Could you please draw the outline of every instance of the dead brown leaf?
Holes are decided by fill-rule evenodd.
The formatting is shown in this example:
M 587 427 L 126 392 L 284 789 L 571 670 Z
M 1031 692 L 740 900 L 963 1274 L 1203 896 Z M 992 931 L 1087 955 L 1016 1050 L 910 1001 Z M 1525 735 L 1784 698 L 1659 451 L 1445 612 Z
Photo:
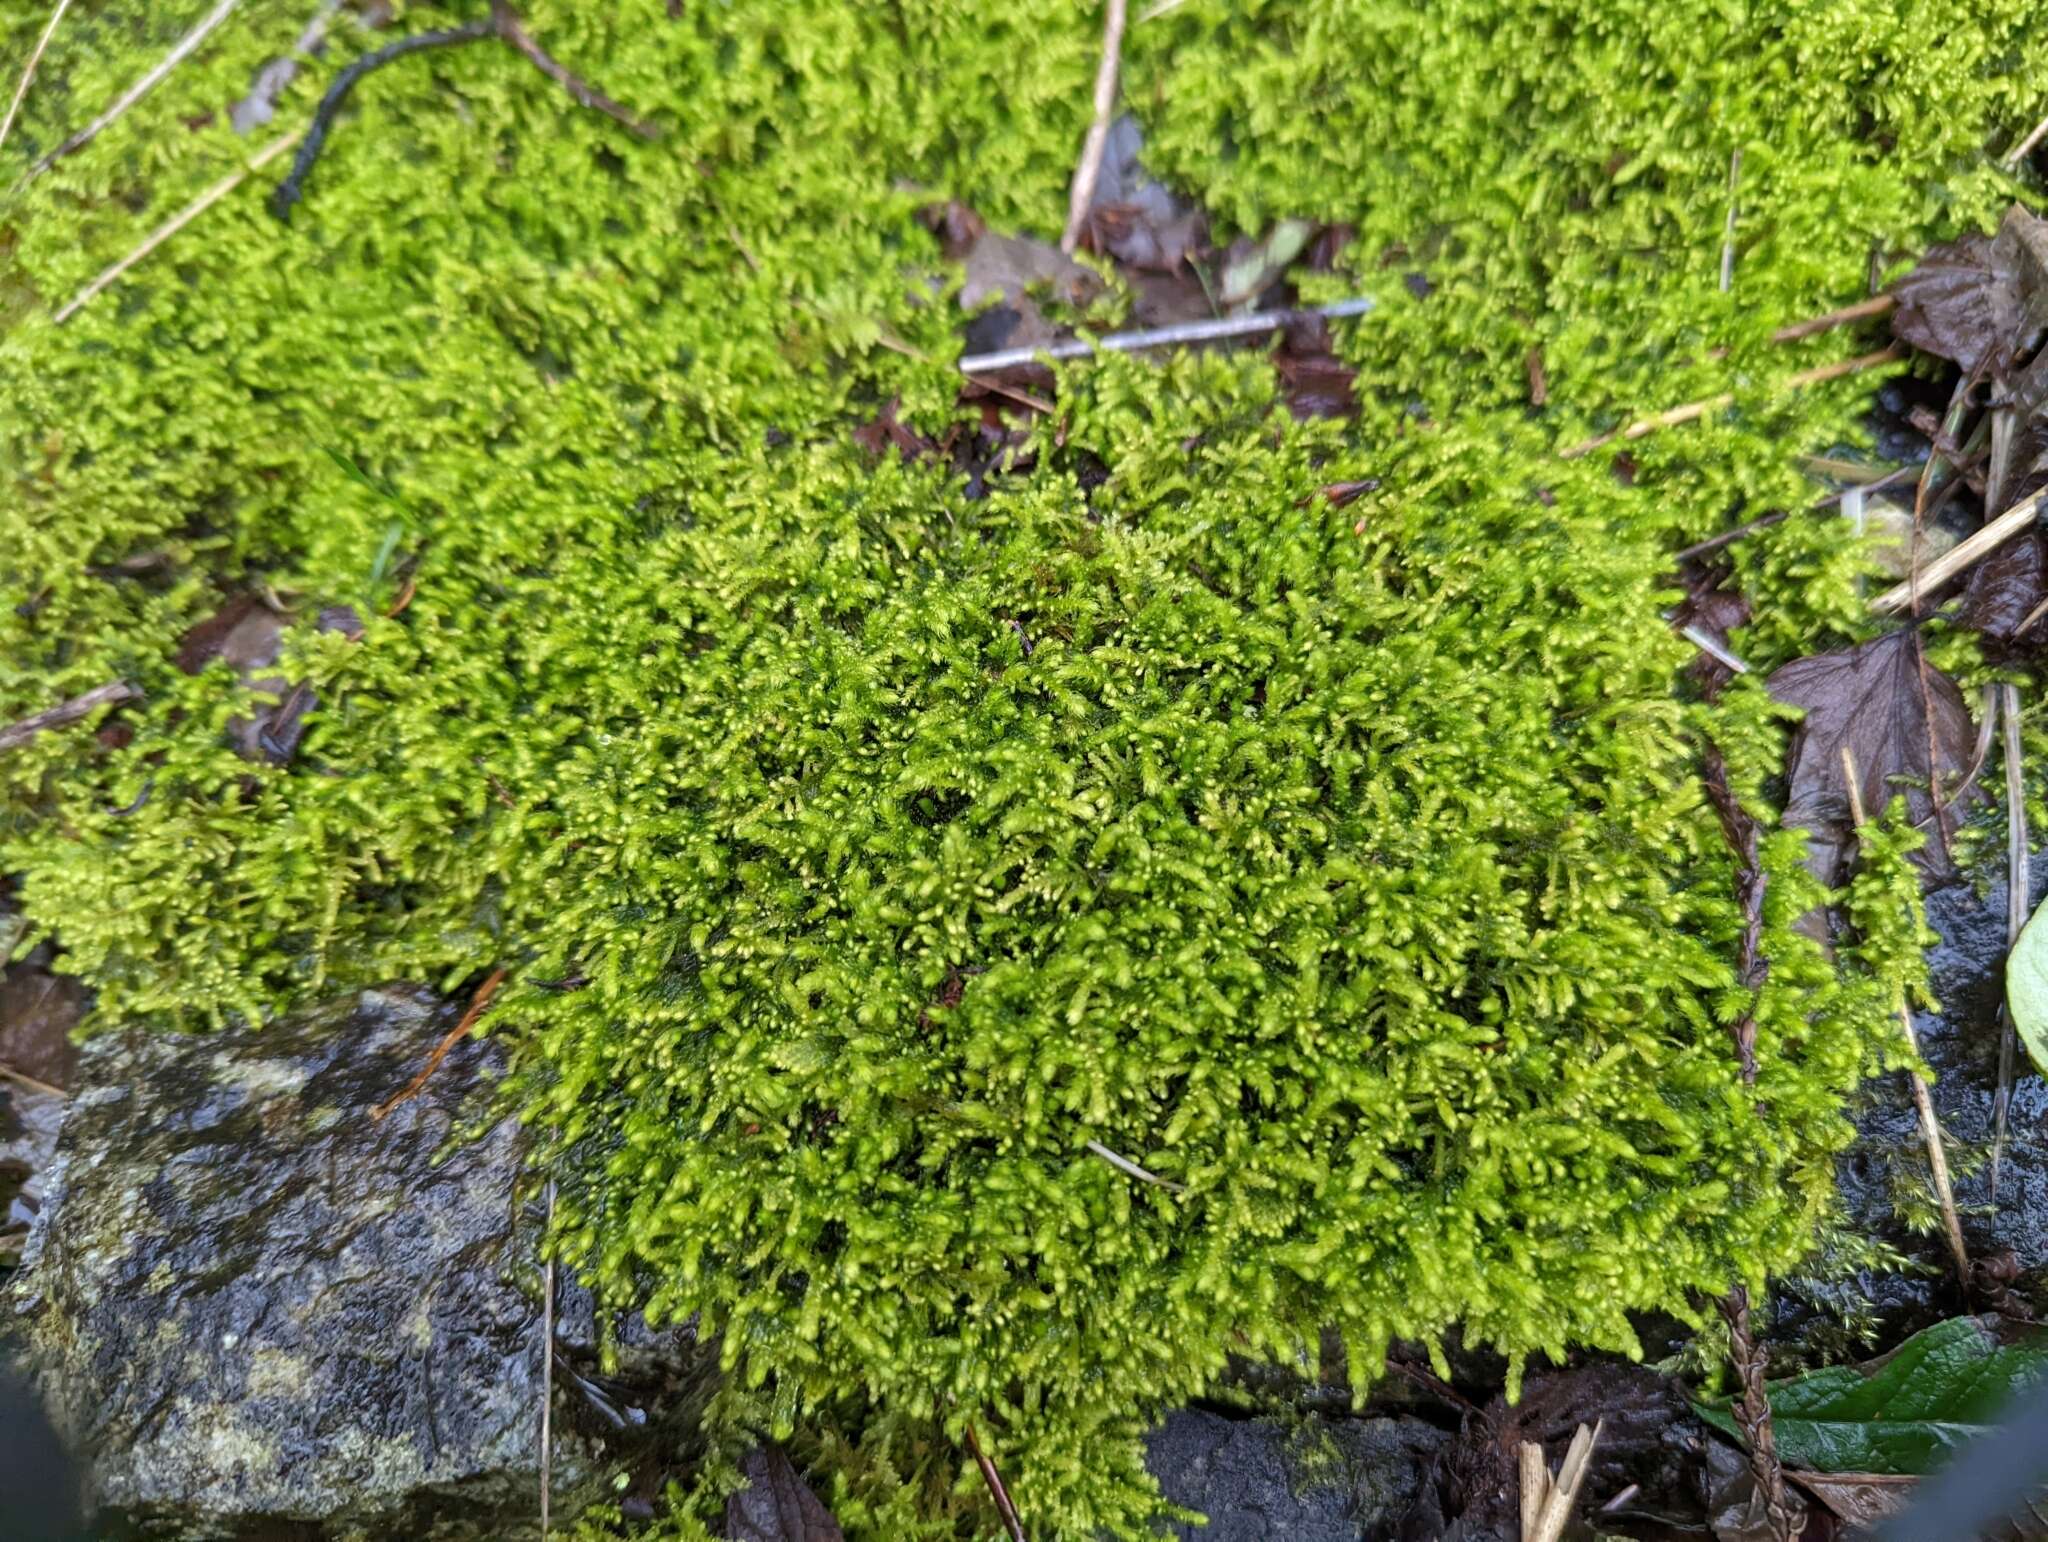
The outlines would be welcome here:
M 2039 533 L 2032 531 L 2004 545 L 1972 568 L 1956 619 L 2007 651 L 2015 645 L 2048 640 L 2048 635 L 2038 625 L 2023 639 L 2019 629 L 2048 595 L 2048 570 Z
M 2009 211 L 1996 236 L 1971 235 L 1931 247 L 1918 266 L 1892 288 L 1898 303 L 1891 317 L 1894 335 L 1915 347 L 1956 363 L 1968 375 L 1985 374 L 2002 383 L 2011 376 L 2022 357 L 2036 347 L 2042 327 L 2048 324 L 2048 224 L 2017 205 Z
M 46 942 L 0 969 L 0 1067 L 61 1091 L 69 1088 L 77 1066 L 77 1049 L 70 1036 L 90 1005 L 90 995 L 77 977 L 52 971 L 53 950 Z
M 1857 768 L 1862 805 L 1874 816 L 1903 792 L 1910 819 L 1929 822 L 1934 808 L 1926 784 L 1936 780 L 1946 802 L 1972 756 L 1976 731 L 1960 690 L 1948 676 L 1921 659 L 1914 630 L 1908 627 L 1846 650 L 1812 656 L 1781 667 L 1765 682 L 1773 698 L 1803 710 L 1806 717 L 1794 734 L 1787 763 L 1788 787 L 1784 823 L 1808 831 L 1810 868 L 1825 882 L 1836 886 L 1854 822 L 1843 769 L 1843 749 L 1846 745 Z M 1936 838 L 1921 853 L 1923 864 L 1938 874 L 1947 870 L 1943 842 Z
M 723 1534 L 733 1542 L 843 1542 L 843 1533 L 837 1521 L 805 1483 L 779 1444 L 769 1443 L 753 1448 L 739 1464 L 749 1486 L 728 1499 Z
M 1871 1528 L 1904 1507 L 1918 1481 L 1917 1477 L 1876 1474 L 1830 1474 L 1787 1470 L 1786 1477 L 1801 1486 L 1838 1518 L 1853 1528 Z
M 891 398 L 868 423 L 856 429 L 852 436 L 855 443 L 869 454 L 881 457 L 892 445 L 906 464 L 919 460 L 938 457 L 939 447 L 930 438 L 902 423 L 899 418 L 900 398 Z
M 1298 419 L 1317 417 L 1348 417 L 1356 412 L 1355 371 L 1335 354 L 1332 334 L 1327 319 L 1317 316 L 1304 316 L 1286 326 L 1272 360 L 1282 382 L 1284 397 L 1292 414 Z

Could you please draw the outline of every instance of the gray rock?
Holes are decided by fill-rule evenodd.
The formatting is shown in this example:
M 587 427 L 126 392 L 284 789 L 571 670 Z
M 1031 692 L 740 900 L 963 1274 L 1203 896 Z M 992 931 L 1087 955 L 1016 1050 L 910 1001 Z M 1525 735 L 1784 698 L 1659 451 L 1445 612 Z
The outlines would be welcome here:
M 55 1419 L 91 1461 L 90 1497 L 103 1512 L 149 1535 L 195 1539 L 265 1536 L 518 1538 L 536 1533 L 542 1342 L 532 1219 L 514 1198 L 522 1151 L 519 1127 L 489 1118 L 501 1052 L 490 1042 L 460 1042 L 418 1095 L 379 1124 L 368 1113 L 415 1074 L 450 1019 L 429 996 L 388 989 L 260 1029 L 195 1037 L 131 1031 L 88 1045 L 13 1300 L 29 1363 Z M 555 1516 L 571 1515 L 591 1498 L 603 1463 L 583 1419 L 556 1418 L 553 1457 Z
M 1201 1410 L 1179 1410 L 1148 1436 L 1147 1464 L 1169 1501 L 1208 1516 L 1207 1526 L 1177 1525 L 1173 1533 L 1185 1542 L 1363 1542 L 1388 1536 L 1410 1507 L 1446 1434 L 1419 1420 L 1405 1417 L 1361 1419 L 1312 1416 L 1298 1421 L 1240 1420 Z
M 2006 887 L 2000 882 L 1982 897 L 1968 884 L 1953 885 L 1928 896 L 1928 919 L 1942 940 L 1928 954 L 1931 980 L 1941 1010 L 1915 1014 L 1922 1053 L 1937 1074 L 1932 1100 L 1950 1139 L 1982 1149 L 1992 1140 L 2006 941 Z M 1873 1306 L 1889 1339 L 1964 1308 L 1940 1237 L 1906 1235 L 1893 1215 L 1891 1178 L 1896 1166 L 1924 1174 L 1920 1132 L 1903 1076 L 1896 1073 L 1866 1087 L 1857 1121 L 1859 1137 L 1837 1166 L 1840 1186 L 1857 1229 L 1886 1238 L 1931 1266 L 1927 1276 L 1862 1278 L 1844 1288 Z M 2048 1086 L 2020 1053 L 1996 1204 L 1992 1205 L 1988 1163 L 1956 1181 L 1956 1194 L 1973 1260 L 2009 1248 L 2018 1260 L 2021 1293 L 2048 1299 Z M 2035 858 L 2033 903 L 2038 905 L 2048 888 L 2048 861 Z M 1802 1314 L 1794 1309 L 1787 1321 L 1795 1329 Z

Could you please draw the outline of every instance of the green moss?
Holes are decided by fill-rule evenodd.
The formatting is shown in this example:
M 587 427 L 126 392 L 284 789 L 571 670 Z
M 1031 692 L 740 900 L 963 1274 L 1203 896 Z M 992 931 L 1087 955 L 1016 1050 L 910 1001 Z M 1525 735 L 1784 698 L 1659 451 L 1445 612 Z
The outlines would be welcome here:
M 1988 219 L 2011 189 L 1985 159 L 2033 116 L 2048 43 L 2000 6 L 1624 7 L 1190 4 L 1132 31 L 1129 84 L 1159 167 L 1247 229 L 1285 212 L 1356 224 L 1355 270 L 1324 282 L 1382 302 L 1341 337 L 1366 405 L 1351 424 L 1292 424 L 1255 356 L 1074 367 L 1025 473 L 975 503 L 945 474 L 860 455 L 849 431 L 889 397 L 934 431 L 955 415 L 953 379 L 879 340 L 948 359 L 958 347 L 917 203 L 958 195 L 1002 227 L 1056 227 L 1098 46 L 1095 7 L 923 4 L 531 5 L 528 25 L 554 52 L 664 128 L 642 145 L 494 45 L 414 57 L 365 81 L 288 228 L 244 188 L 60 329 L 48 312 L 241 157 L 223 111 L 302 24 L 304 6 L 253 0 L 149 100 L 6 211 L 0 382 L 9 536 L 0 553 L 0 720 L 121 676 L 148 692 L 122 745 L 68 731 L 0 759 L 0 863 L 112 1017 L 219 1022 L 399 974 L 455 988 L 497 963 L 515 974 L 491 1011 L 562 1186 L 560 1249 L 607 1289 L 723 1330 L 734 1426 L 794 1432 L 856 1534 L 905 1536 L 990 1526 L 957 1436 L 972 1418 L 1044 1536 L 1139 1535 L 1152 1506 L 1136 1432 L 1240 1352 L 1291 1356 L 1335 1324 L 1366 1368 L 1388 1338 L 1464 1330 L 1518 1358 L 1586 1343 L 1633 1350 L 1628 1315 L 1790 1264 L 1809 1244 L 1849 1091 L 1886 1040 L 1897 950 L 1831 965 L 1792 925 L 1816 900 L 1792 836 L 1772 837 L 1763 993 L 1734 984 L 1732 866 L 1695 784 L 1698 737 L 1711 732 L 1760 808 L 1784 725 L 1757 689 L 1686 704 L 1663 578 L 1674 546 L 1810 494 L 1793 452 L 1856 443 L 1867 378 L 1786 394 L 1785 373 L 1856 349 L 1842 336 L 1772 348 L 1773 325 L 1850 300 L 1929 237 Z M 298 628 L 287 666 L 321 695 L 291 767 L 244 762 L 223 735 L 251 701 L 223 667 L 181 675 L 173 640 L 232 589 L 262 583 L 304 613 L 346 602 L 370 619 L 359 643 Z M 1798 516 L 1734 550 L 1761 619 L 1737 644 L 1759 666 L 1862 630 L 1856 547 L 1838 520 Z M 117 0 L 67 17 L 0 167 L 8 179 L 109 98 L 187 24 L 160 8 Z M 1735 408 L 1635 445 L 1633 482 L 1554 449 L 1645 410 L 1726 391 Z M 1744 150 L 1735 289 L 1717 289 L 1730 153 Z M 1762 1078 L 1739 1085 L 1725 1025 L 1754 1009 Z M 364 42 L 346 24 L 281 121 Z M 1369 475 L 1381 490 L 1338 513 L 1314 490 Z M 1553 405 L 1523 404 L 1529 348 L 1542 347 Z M 1088 1150 L 1093 1140 L 1183 1188 L 1134 1181 Z M 145 552 L 170 559 L 155 578 L 103 576 Z

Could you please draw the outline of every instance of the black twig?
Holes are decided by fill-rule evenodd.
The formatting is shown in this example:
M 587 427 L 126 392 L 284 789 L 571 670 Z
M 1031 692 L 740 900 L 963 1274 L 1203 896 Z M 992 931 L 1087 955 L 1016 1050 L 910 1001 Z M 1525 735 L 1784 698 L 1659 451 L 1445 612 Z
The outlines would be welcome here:
M 403 37 L 355 60 L 337 74 L 320 101 L 288 173 L 271 195 L 271 210 L 281 220 L 289 220 L 291 210 L 302 196 L 303 184 L 322 150 L 333 122 L 357 82 L 369 72 L 402 56 L 429 48 L 451 46 L 494 36 L 499 32 L 495 19 L 484 19 L 459 27 L 426 32 Z

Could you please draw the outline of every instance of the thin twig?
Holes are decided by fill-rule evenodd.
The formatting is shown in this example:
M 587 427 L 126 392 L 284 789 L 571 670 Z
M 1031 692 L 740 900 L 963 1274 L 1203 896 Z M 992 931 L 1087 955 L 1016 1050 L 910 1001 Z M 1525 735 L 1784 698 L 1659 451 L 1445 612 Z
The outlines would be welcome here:
M 1719 276 L 1719 288 L 1724 294 L 1732 289 L 1735 256 L 1735 236 L 1738 214 L 1736 198 L 1742 159 L 1742 150 L 1738 146 L 1732 153 L 1729 180 L 1729 203 L 1725 224 Z
M 506 976 L 506 970 L 502 967 L 493 971 L 479 987 L 458 1023 L 443 1037 L 430 1054 L 425 1065 L 406 1086 L 371 1112 L 372 1121 L 381 1121 L 398 1107 L 418 1094 L 442 1061 L 452 1049 L 469 1031 L 480 1016 Z
M 1800 340 L 1858 321 L 1884 315 L 1896 305 L 1896 297 L 1890 293 L 1883 293 L 1821 315 L 1778 328 L 1771 335 L 1770 341 L 1780 344 Z
M 246 179 L 295 144 L 303 131 L 296 130 L 273 141 L 252 157 L 246 166 L 215 183 L 177 214 L 154 230 L 129 253 L 107 268 L 54 314 L 54 323 L 61 324 L 185 226 L 237 188 Z
M 1186 3 L 1186 0 L 1158 0 L 1138 16 L 1137 23 L 1142 24 L 1156 19 L 1170 13 Z
M 1155 328 L 1108 334 L 1098 339 L 1079 338 L 1035 346 L 1012 348 L 962 357 L 956 368 L 969 375 L 1016 367 L 1041 359 L 1064 360 L 1088 357 L 1100 352 L 1124 352 L 1250 336 L 1276 331 L 1294 323 L 1315 318 L 1333 319 L 1367 314 L 1375 307 L 1371 297 L 1359 297 L 1312 308 L 1261 312 L 1248 315 L 1178 323 Z
M 543 1288 L 542 1404 L 539 1435 L 540 1453 L 540 1530 L 544 1539 L 550 1530 L 552 1370 L 554 1354 L 555 1264 L 550 1256 L 543 1261 Z M 543 1235 L 543 1249 L 554 1222 L 556 1194 L 555 1181 L 551 1176 L 547 1185 L 546 1230 Z
M 1731 1354 L 1742 1390 L 1731 1408 L 1744 1439 L 1752 1475 L 1765 1506 L 1765 1515 L 1773 1542 L 1791 1542 L 1798 1532 L 1776 1448 L 1772 1417 L 1765 1384 L 1767 1353 L 1756 1341 L 1751 1327 L 1749 1295 L 1746 1286 L 1737 1283 L 1717 1306 L 1729 1328 Z
M 2048 502 L 2048 489 L 2040 490 L 2002 513 L 1928 565 L 1918 576 L 1917 585 L 1910 579 L 1872 600 L 1872 609 L 1883 615 L 1914 605 L 1916 592 L 1934 592 L 1955 576 L 2032 525 Z
M 53 1084 L 7 1066 L 0 1065 L 0 1077 L 14 1082 L 33 1091 L 61 1099 L 68 1099 L 69 1095 L 64 1089 Z
M 1560 458 L 1576 458 L 1618 440 L 1633 440 L 1663 429 L 1694 421 L 1733 404 L 1734 393 L 1723 393 L 1713 397 L 1689 403 L 1593 437 L 1560 451 Z M 1884 349 L 1854 358 L 1802 371 L 1787 377 L 1779 385 L 1779 390 L 1792 390 L 1840 378 L 1893 361 L 1901 356 L 1895 344 Z
M 1142 1181 L 1162 1187 L 1176 1193 L 1186 1193 L 1185 1185 L 1164 1178 L 1149 1171 L 1094 1140 L 1083 1142 L 1087 1150 L 1101 1158 L 1117 1169 Z
M 964 1428 L 966 1442 L 997 1507 L 1000 1516 L 1013 1542 L 1026 1542 L 1026 1536 L 1017 1511 L 993 1463 L 983 1451 L 970 1421 Z
M 123 681 L 113 681 L 95 688 L 49 709 L 0 728 L 0 752 L 11 751 L 27 744 L 43 731 L 71 724 L 87 716 L 100 706 L 116 704 L 140 698 L 143 692 Z
M 497 24 L 488 17 L 457 27 L 408 35 L 353 60 L 336 75 L 318 105 L 289 172 L 272 193 L 270 203 L 273 214 L 288 221 L 292 207 L 301 199 L 304 182 L 321 153 L 334 120 L 350 93 L 364 75 L 393 60 L 421 50 L 457 45 L 497 35 Z
M 585 107 L 607 114 L 645 140 L 658 136 L 658 130 L 591 86 L 548 54 L 526 31 L 506 0 L 492 0 L 491 16 L 459 27 L 416 34 L 400 39 L 352 62 L 336 76 L 321 100 L 290 172 L 272 194 L 272 211 L 281 219 L 288 219 L 293 206 L 300 200 L 305 178 L 320 155 L 334 119 L 352 89 L 364 74 L 407 53 L 494 37 L 514 48 Z
M 26 65 L 4 119 L 0 119 L 0 147 L 4 145 L 48 44 L 71 0 L 57 0 L 57 4 Z
M 1122 36 L 1126 22 L 1126 0 L 1106 0 L 1104 40 L 1094 89 L 1093 117 L 1071 187 L 1069 215 L 1060 248 L 1072 254 L 1086 225 L 1107 144 L 1115 108 Z
M 658 128 L 634 116 L 624 107 L 588 84 L 557 61 L 528 34 L 506 0 L 491 0 L 492 17 L 500 36 L 567 91 L 580 105 L 610 116 L 641 138 L 651 140 L 659 136 Z
M 2027 923 L 2031 899 L 2030 844 L 2024 790 L 2019 691 L 2014 684 L 2002 684 L 2001 693 L 2008 832 L 2008 952 L 2016 944 Z M 1997 1201 L 2010 1102 L 2016 1074 L 2017 1030 L 2002 1002 L 1997 1086 L 1993 1103 L 1994 1135 L 1989 1171 L 1989 1194 L 1994 1205 Z
M 98 117 L 35 162 L 12 191 L 18 193 L 57 161 L 82 148 L 145 96 L 206 39 L 234 9 L 239 0 L 219 0 L 218 4 L 204 17 L 149 71 L 140 78 Z
M 1932 1180 L 1943 1221 L 1945 1236 L 1966 1302 L 1972 1287 L 1971 1269 L 1946 1158 L 1944 1135 L 1927 1086 L 1917 1069 L 1908 1068 L 1907 1077 L 1929 1163 Z M 1868 822 L 1857 766 L 1850 745 L 1843 743 L 1840 751 L 1854 827 L 1859 834 Z M 1909 1003 L 1901 996 L 1895 1008 L 1907 1046 L 1916 1060 L 1922 1060 Z
M 2003 165 L 2008 169 L 2015 168 L 2035 147 L 2048 133 L 2048 118 L 2044 118 L 2017 144 L 2004 156 Z

